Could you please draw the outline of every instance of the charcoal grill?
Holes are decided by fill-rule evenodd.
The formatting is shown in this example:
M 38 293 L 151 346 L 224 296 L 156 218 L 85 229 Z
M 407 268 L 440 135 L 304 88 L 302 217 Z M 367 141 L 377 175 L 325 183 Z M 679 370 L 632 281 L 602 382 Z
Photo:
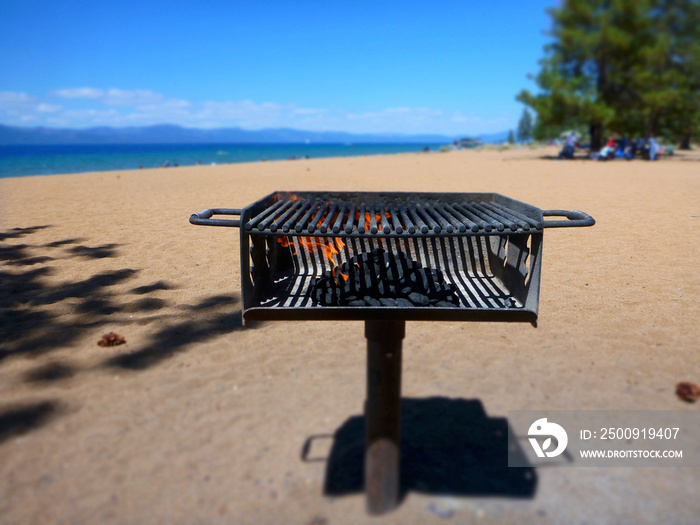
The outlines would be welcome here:
M 494 193 L 306 192 L 275 192 L 242 209 L 212 208 L 191 215 L 191 224 L 240 227 L 240 243 L 243 322 L 257 320 L 364 320 L 368 343 L 367 374 L 365 485 L 369 513 L 382 514 L 394 508 L 399 501 L 400 387 L 402 342 L 406 320 L 434 320 L 528 322 L 537 324 L 543 237 L 544 228 L 592 226 L 596 221 L 582 211 L 546 210 Z M 225 214 L 239 219 L 220 218 Z

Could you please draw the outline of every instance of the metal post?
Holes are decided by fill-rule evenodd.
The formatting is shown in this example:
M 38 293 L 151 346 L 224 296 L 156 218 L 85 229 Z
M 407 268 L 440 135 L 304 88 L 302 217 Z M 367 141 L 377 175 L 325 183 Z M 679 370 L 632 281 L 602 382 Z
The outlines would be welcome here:
M 405 335 L 405 321 L 369 321 L 365 322 L 365 335 L 367 339 L 367 398 L 365 406 L 366 436 L 365 471 L 365 483 L 367 510 L 369 514 L 378 515 L 391 511 L 398 505 L 400 494 L 400 454 L 401 380 L 402 340 Z

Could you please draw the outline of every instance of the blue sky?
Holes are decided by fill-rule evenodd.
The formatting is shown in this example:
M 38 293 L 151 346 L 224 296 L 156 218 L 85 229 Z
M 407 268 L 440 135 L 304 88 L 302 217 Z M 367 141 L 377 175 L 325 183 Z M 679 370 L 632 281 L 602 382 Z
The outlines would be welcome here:
M 499 132 L 515 127 L 524 107 L 514 100 L 520 89 L 536 87 L 526 75 L 537 72 L 551 20 L 544 10 L 557 4 L 557 0 L 429 2 L 301 1 L 192 1 L 126 0 L 70 1 L 0 0 L 0 123 L 9 125 L 62 127 L 127 126 L 167 123 L 204 128 L 237 126 L 248 129 L 291 127 L 299 129 L 381 133 L 435 133 L 459 135 Z

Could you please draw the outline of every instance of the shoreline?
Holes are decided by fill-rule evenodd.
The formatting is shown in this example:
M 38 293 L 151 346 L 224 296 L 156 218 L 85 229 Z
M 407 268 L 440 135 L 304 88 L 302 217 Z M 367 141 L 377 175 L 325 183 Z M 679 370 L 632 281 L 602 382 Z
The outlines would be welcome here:
M 561 147 L 541 144 L 532 146 L 520 145 L 497 145 L 493 144 L 474 148 L 451 149 L 447 150 L 433 149 L 429 151 L 412 151 L 361 153 L 349 155 L 284 158 L 274 159 L 246 160 L 227 162 L 191 164 L 184 164 L 135 168 L 124 168 L 43 174 L 43 173 L 5 176 L 0 172 L 0 180 L 32 177 L 53 177 L 57 176 L 125 172 L 149 172 L 155 170 L 161 170 L 179 168 L 197 168 L 220 167 L 237 165 L 274 163 L 294 161 L 327 160 L 337 160 L 351 158 L 411 155 L 415 155 L 475 153 L 494 153 L 502 155 L 504 160 L 530 160 L 553 161 L 562 163 L 588 161 L 603 164 L 645 163 L 649 162 L 641 159 L 626 160 L 618 159 L 602 162 L 579 155 L 571 161 L 563 160 L 556 158 Z M 691 151 L 676 150 L 672 156 L 666 156 L 657 161 L 663 163 L 683 161 L 700 161 L 700 146 L 695 145 Z M 546 155 L 536 154 L 547 151 Z
M 444 145 L 432 143 L 375 143 L 283 144 L 223 144 L 132 144 L 46 145 L 21 145 L 0 147 L 0 153 L 14 149 L 21 153 L 26 149 L 37 149 L 39 154 L 31 155 L 19 154 L 0 156 L 0 178 L 43 175 L 55 175 L 69 173 L 87 173 L 97 171 L 114 171 L 163 168 L 168 167 L 192 167 L 200 165 L 224 165 L 255 162 L 269 162 L 315 158 L 336 158 L 411 153 L 419 153 L 427 147 L 436 152 Z M 47 170 L 46 162 L 53 162 L 58 170 L 66 162 L 75 164 L 77 171 L 46 173 L 22 173 L 23 170 Z M 111 163 L 115 167 L 102 169 L 91 169 L 103 163 Z M 5 165 L 4 171 L 16 171 L 20 174 L 3 175 L 3 161 Z

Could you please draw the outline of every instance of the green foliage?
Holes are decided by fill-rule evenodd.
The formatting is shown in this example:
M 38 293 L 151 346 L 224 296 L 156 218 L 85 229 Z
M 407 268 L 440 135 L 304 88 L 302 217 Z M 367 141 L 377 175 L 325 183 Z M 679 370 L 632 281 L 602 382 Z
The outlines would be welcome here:
M 532 138 L 533 126 L 532 115 L 525 108 L 518 124 L 517 133 L 517 137 L 518 141 L 522 142 L 526 142 Z
M 700 0 L 566 0 L 562 7 L 549 10 L 553 20 L 552 43 L 545 47 L 546 56 L 540 61 L 541 69 L 535 79 L 541 91 L 535 95 L 524 89 L 516 98 L 534 109 L 538 116 L 533 133 L 536 139 L 554 138 L 561 130 L 587 126 L 591 135 L 591 149 L 599 149 L 604 138 L 604 129 L 632 136 L 665 133 L 677 138 L 684 134 L 697 133 L 700 116 Z

